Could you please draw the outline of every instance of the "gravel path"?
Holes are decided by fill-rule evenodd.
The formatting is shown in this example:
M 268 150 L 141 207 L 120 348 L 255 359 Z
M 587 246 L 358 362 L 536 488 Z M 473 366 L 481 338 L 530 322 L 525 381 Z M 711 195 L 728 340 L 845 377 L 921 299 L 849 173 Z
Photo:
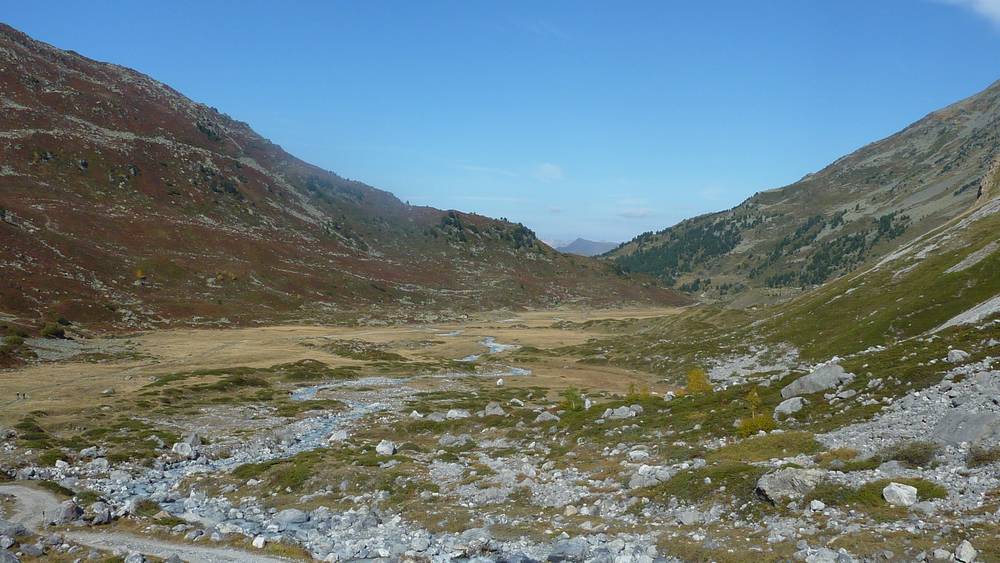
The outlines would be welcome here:
M 139 552 L 164 559 L 175 554 L 185 561 L 196 563 L 286 563 L 292 560 L 256 554 L 230 548 L 186 545 L 137 536 L 120 532 L 91 532 L 69 531 L 62 534 L 65 538 L 79 544 L 102 550 L 129 552 Z M 52 493 L 23 485 L 3 484 L 0 488 L 0 494 L 11 495 L 16 499 L 15 508 L 7 519 L 23 524 L 33 532 L 41 532 L 47 519 L 54 517 L 59 512 L 60 502 Z

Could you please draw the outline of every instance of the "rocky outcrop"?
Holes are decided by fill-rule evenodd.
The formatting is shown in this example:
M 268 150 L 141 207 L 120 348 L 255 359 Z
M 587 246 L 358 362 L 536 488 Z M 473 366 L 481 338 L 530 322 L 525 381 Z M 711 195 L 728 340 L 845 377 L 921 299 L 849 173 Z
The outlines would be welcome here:
M 1000 439 L 1000 414 L 984 411 L 969 411 L 956 409 L 945 415 L 934 428 L 931 434 L 934 440 L 951 445 L 958 445 L 964 443 L 982 443 Z
M 810 373 L 792 382 L 781 390 L 781 396 L 786 399 L 798 396 L 816 393 L 848 384 L 854 380 L 854 374 L 848 373 L 838 364 L 831 363 L 820 366 Z
M 801 397 L 792 397 L 781 402 L 774 410 L 773 416 L 776 421 L 780 420 L 798 412 L 807 404 L 807 401 Z
M 756 488 L 758 494 L 773 503 L 801 498 L 815 488 L 823 478 L 825 471 L 813 469 L 785 468 L 763 476 L 758 480 Z

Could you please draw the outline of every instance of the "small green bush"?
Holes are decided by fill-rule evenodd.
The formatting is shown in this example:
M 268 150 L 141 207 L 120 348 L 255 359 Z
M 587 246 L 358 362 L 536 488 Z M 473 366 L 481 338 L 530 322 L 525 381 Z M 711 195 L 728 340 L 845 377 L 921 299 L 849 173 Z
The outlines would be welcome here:
M 42 329 L 40 333 L 42 337 L 47 338 L 65 338 L 65 330 L 60 324 L 56 323 L 47 323 Z
M 741 420 L 738 429 L 738 434 L 744 437 L 752 436 L 762 431 L 768 432 L 775 429 L 777 425 L 772 416 L 766 413 L 763 413 L 747 418 Z
M 1000 447 L 988 448 L 978 445 L 973 445 L 967 454 L 966 463 L 969 468 L 975 468 L 1000 462 Z
M 41 488 L 45 489 L 61 497 L 70 498 L 74 497 L 75 492 L 53 481 L 42 480 L 37 482 L 37 485 Z
M 578 412 L 584 410 L 584 400 L 580 391 L 576 387 L 571 387 L 564 390 L 561 394 L 563 398 L 561 405 L 562 408 L 568 411 Z
M 64 454 L 58 450 L 48 450 L 39 455 L 38 462 L 41 466 L 48 467 L 54 466 L 55 462 L 61 460 L 65 460 Z
M 146 499 L 144 499 L 135 504 L 134 513 L 137 515 L 145 517 L 152 517 L 157 514 L 162 510 L 159 504 L 153 501 Z
M 879 456 L 883 461 L 893 460 L 898 461 L 911 468 L 924 468 L 931 464 L 931 463 L 940 451 L 940 446 L 936 443 L 924 441 L 910 441 L 897 444 L 881 452 Z
M 4 337 L 3 342 L 4 346 L 14 349 L 19 347 L 23 345 L 25 341 L 24 338 L 18 335 L 9 335 Z

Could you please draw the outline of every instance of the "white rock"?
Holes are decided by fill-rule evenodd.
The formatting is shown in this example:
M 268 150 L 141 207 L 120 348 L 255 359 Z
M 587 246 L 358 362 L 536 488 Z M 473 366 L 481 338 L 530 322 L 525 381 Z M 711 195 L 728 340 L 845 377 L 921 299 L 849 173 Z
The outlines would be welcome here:
M 500 387 L 504 386 L 504 382 L 503 378 L 499 378 L 496 382 L 496 386 L 499 387 Z
M 643 461 L 649 458 L 650 454 L 646 451 L 642 450 L 633 450 L 628 453 L 628 457 L 630 461 L 634 462 L 638 462 Z
M 823 511 L 826 507 L 825 503 L 819 500 L 812 500 L 810 503 L 810 509 L 815 512 L 816 511 Z
M 948 352 L 947 356 L 946 361 L 950 363 L 959 363 L 966 360 L 971 356 L 968 352 L 958 349 L 953 349 Z
M 462 409 L 450 409 L 446 414 L 446 418 L 450 420 L 469 418 L 471 416 L 468 410 Z
M 195 449 L 191 445 L 186 442 L 179 442 L 172 445 L 172 452 L 182 457 L 190 459 L 195 457 Z
M 499 403 L 494 401 L 487 404 L 484 410 L 484 416 L 505 416 L 505 413 Z
M 913 486 L 892 482 L 883 489 L 883 498 L 890 504 L 895 506 L 910 507 L 918 501 L 917 489 Z
M 848 384 L 854 380 L 855 375 L 847 372 L 835 362 L 831 362 L 818 367 L 809 374 L 802 377 L 785 386 L 781 391 L 781 396 L 786 399 L 797 396 L 816 393 Z
M 396 445 L 391 441 L 383 439 L 376 447 L 376 454 L 383 456 L 390 456 L 395 454 L 397 450 Z
M 538 415 L 535 420 L 536 423 L 541 423 L 559 421 L 559 417 L 546 411 L 544 411 Z
M 264 548 L 266 544 L 266 539 L 263 535 L 259 535 L 254 538 L 252 542 L 252 546 L 258 549 Z
M 776 421 L 800 411 L 808 403 L 804 398 L 796 396 L 782 401 L 774 410 L 773 416 Z
M 346 430 L 342 429 L 334 431 L 328 438 L 327 442 L 332 444 L 344 442 L 348 438 L 348 434 Z
M 972 563 L 978 556 L 978 552 L 971 544 L 968 540 L 963 540 L 959 546 L 955 549 L 955 560 L 961 563 Z

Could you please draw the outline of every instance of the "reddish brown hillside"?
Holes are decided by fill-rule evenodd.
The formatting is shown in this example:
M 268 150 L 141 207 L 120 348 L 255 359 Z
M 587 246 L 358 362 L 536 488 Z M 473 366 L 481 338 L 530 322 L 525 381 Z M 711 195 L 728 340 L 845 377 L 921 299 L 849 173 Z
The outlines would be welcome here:
M 138 326 L 219 319 L 242 322 L 316 316 L 320 313 L 367 309 L 373 304 L 410 316 L 427 309 L 479 309 L 581 302 L 597 305 L 632 300 L 677 302 L 677 295 L 617 277 L 606 265 L 554 252 L 522 226 L 478 216 L 406 205 L 388 193 L 317 168 L 292 157 L 241 122 L 188 99 L 167 86 L 130 69 L 99 62 L 44 44 L 0 23 L 0 307 L 0 318 L 36 324 L 45 317 L 61 316 L 99 326 Z

